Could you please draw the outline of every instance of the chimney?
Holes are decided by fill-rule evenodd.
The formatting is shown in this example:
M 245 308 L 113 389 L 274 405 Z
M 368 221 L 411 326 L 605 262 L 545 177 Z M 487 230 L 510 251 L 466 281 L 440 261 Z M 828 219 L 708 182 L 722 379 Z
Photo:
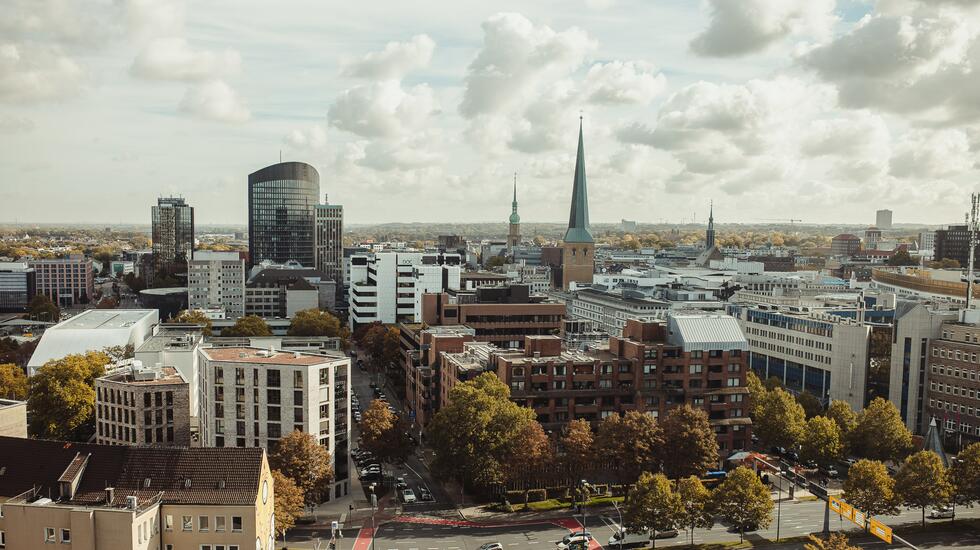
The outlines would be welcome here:
M 105 503 L 107 506 L 111 506 L 113 502 L 114 498 L 114 487 L 105 487 L 105 495 L 106 499 Z

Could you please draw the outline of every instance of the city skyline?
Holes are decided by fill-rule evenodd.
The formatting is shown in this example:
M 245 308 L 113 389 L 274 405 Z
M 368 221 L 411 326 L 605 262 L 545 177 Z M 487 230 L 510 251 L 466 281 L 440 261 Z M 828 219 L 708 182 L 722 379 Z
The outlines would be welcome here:
M 247 174 L 280 160 L 308 162 L 322 174 L 321 191 L 345 208 L 350 225 L 390 222 L 507 222 L 515 170 L 519 173 L 522 223 L 561 223 L 570 194 L 577 119 L 582 113 L 590 151 L 591 215 L 596 221 L 703 221 L 713 197 L 719 224 L 757 221 L 783 215 L 811 223 L 872 222 L 874 209 L 894 209 L 897 223 L 957 224 L 976 175 L 980 133 L 967 70 L 977 57 L 980 8 L 968 2 L 929 3 L 921 0 L 795 2 L 754 0 L 745 3 L 603 0 L 563 3 L 471 5 L 449 15 L 437 1 L 414 6 L 357 7 L 338 17 L 333 3 L 295 3 L 286 8 L 250 3 L 194 5 L 133 0 L 119 5 L 16 2 L 0 21 L 11 39 L 0 48 L 0 129 L 3 137 L 1 222 L 144 224 L 146 208 L 161 195 L 180 195 L 196 206 L 199 225 L 247 223 Z M 873 56 L 855 56 L 857 44 L 872 44 Z

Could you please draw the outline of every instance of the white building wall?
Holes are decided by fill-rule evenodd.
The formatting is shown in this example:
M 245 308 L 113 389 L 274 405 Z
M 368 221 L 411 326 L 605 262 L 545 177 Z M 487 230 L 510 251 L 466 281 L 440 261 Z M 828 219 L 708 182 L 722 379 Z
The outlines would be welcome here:
M 245 291 L 245 276 L 244 261 L 237 252 L 219 252 L 199 251 L 189 264 L 188 281 L 188 294 L 189 308 L 202 310 L 215 309 L 223 309 L 227 319 L 236 319 L 244 315 Z

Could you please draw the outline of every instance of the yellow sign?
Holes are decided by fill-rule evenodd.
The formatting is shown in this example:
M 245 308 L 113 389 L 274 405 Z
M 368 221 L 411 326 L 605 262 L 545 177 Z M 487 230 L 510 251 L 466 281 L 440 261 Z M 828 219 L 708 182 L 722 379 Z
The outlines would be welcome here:
M 892 529 L 875 519 L 871 519 L 869 522 L 869 528 L 870 532 L 887 543 L 892 544 Z
M 828 501 L 830 509 L 834 512 L 863 528 L 867 527 L 870 532 L 887 543 L 892 543 L 892 529 L 879 521 L 874 519 L 867 519 L 864 513 L 836 497 L 828 495 Z

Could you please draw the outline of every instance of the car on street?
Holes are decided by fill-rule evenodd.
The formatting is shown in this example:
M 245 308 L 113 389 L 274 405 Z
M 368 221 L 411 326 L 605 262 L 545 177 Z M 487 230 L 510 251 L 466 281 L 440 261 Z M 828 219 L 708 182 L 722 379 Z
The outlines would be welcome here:
M 434 499 L 432 493 L 424 486 L 419 488 L 419 494 L 420 500 L 425 501 L 433 501 Z
M 607 548 L 634 548 L 645 547 L 649 545 L 651 539 L 660 539 L 673 538 L 678 536 L 678 531 L 673 529 L 655 532 L 655 537 L 653 532 L 635 534 L 627 533 L 622 530 L 615 532 L 608 540 Z
M 477 550 L 503 550 L 503 545 L 498 542 L 493 542 L 491 543 L 486 543 L 480 546 Z
M 583 540 L 587 542 L 592 540 L 592 536 L 591 532 L 587 531 L 574 531 L 564 536 L 561 542 L 567 545 L 573 542 Z
M 407 489 L 408 487 L 407 483 L 405 481 L 404 477 L 397 477 L 396 480 L 396 489 L 401 490 Z
M 418 501 L 414 493 L 411 489 L 405 489 L 400 492 L 403 503 L 414 503 Z
M 354 412 L 353 415 L 355 422 L 360 423 L 362 420 L 362 416 L 360 412 Z
M 376 473 L 380 474 L 380 465 L 369 465 L 369 466 L 361 470 L 361 476 L 365 476 L 372 473 Z
M 930 511 L 928 517 L 931 519 L 953 519 L 955 514 L 953 508 L 950 506 L 939 506 Z
M 820 465 L 819 471 L 830 478 L 837 478 L 839 475 L 839 471 L 835 466 L 831 465 Z

